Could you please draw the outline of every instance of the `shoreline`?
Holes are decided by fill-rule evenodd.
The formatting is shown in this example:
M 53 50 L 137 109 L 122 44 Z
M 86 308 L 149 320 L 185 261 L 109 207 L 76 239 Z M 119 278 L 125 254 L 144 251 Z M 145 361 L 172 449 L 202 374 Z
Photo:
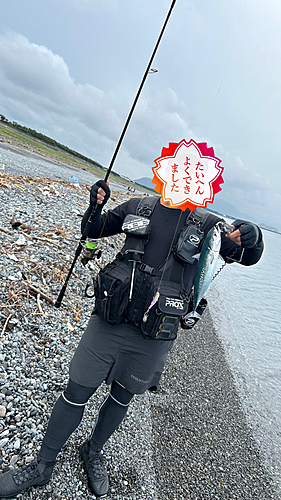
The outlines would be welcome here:
M 151 400 L 154 426 L 155 460 L 161 493 L 159 500 L 166 498 L 185 499 L 206 499 L 210 498 L 231 499 L 264 499 L 278 498 L 273 482 L 261 456 L 249 425 L 239 396 L 234 378 L 227 361 L 226 355 L 211 317 L 208 307 L 202 319 L 193 330 L 187 331 L 181 330 L 167 363 L 162 379 L 159 396 Z M 173 465 L 168 474 L 161 466 L 170 458 Z M 175 485 L 175 496 L 169 496 L 173 486 Z M 172 474 L 175 466 L 177 472 Z
M 0 277 L 5 305 L 1 310 L 0 373 L 0 404 L 6 408 L 6 415 L 0 419 L 1 470 L 29 460 L 37 453 L 50 412 L 67 379 L 67 367 L 90 315 L 92 307 L 91 300 L 82 296 L 85 283 L 90 280 L 91 271 L 78 264 L 61 308 L 57 311 L 39 292 L 39 298 L 25 285 L 27 281 L 52 298 L 56 297 L 71 261 L 79 238 L 79 222 L 87 204 L 88 188 L 82 185 L 79 190 L 68 182 L 36 178 L 36 184 L 26 177 L 4 175 L 5 183 L 0 190 L 2 213 L 1 226 L 9 232 L 0 232 L 1 248 Z M 203 318 L 193 330 L 181 330 L 171 352 L 157 393 L 136 396 L 123 423 L 104 447 L 111 484 L 109 500 L 155 500 L 180 499 L 263 500 L 276 499 L 271 478 L 262 461 L 237 393 L 236 385 L 208 309 Z M 32 499 L 89 500 L 93 498 L 88 489 L 78 451 L 79 445 L 90 432 L 107 389 L 104 383 L 88 404 L 83 421 L 60 453 L 52 481 L 44 487 L 29 490 L 18 496 L 22 500 Z M 101 244 L 104 261 L 111 258 L 122 239 L 114 237 Z M 119 203 L 128 197 L 124 194 L 113 190 L 111 204 Z M 11 214 L 15 207 L 14 217 L 27 227 L 12 229 Z M 27 236 L 24 248 L 17 248 L 16 241 L 21 231 Z
M 53 147 L 41 140 L 33 138 L 25 133 L 18 130 L 12 130 L 15 137 L 2 133 L 6 129 L 11 131 L 10 127 L 0 122 L 0 148 L 2 147 L 8 149 L 16 149 L 23 154 L 37 155 L 40 159 L 48 161 L 50 164 L 54 163 L 60 168 L 65 167 L 83 173 L 89 178 L 90 175 L 98 179 L 104 178 L 107 168 L 94 162 L 94 164 L 78 158 L 74 155 L 63 150 L 57 147 Z M 154 194 L 153 190 L 137 184 L 133 180 L 123 177 L 112 169 L 111 174 L 111 180 L 115 184 L 121 186 L 125 189 L 129 187 L 139 191 L 143 191 L 147 193 Z

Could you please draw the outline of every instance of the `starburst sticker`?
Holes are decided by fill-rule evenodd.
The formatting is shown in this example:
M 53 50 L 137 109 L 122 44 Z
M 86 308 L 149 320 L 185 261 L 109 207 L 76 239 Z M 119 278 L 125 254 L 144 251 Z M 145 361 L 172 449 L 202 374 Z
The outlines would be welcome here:
M 155 160 L 156 165 L 152 168 L 154 175 L 152 182 L 156 184 L 155 191 L 161 194 L 162 201 L 169 204 L 170 208 L 179 208 L 184 211 L 188 207 L 191 211 L 198 207 L 206 207 L 208 203 L 212 203 L 214 199 L 215 194 L 221 190 L 220 184 L 224 182 L 222 177 L 223 167 L 220 166 L 221 160 L 215 156 L 213 148 L 208 148 L 206 143 L 197 143 L 192 139 L 187 143 L 184 139 L 179 143 L 170 143 L 168 148 L 162 148 L 162 156 Z

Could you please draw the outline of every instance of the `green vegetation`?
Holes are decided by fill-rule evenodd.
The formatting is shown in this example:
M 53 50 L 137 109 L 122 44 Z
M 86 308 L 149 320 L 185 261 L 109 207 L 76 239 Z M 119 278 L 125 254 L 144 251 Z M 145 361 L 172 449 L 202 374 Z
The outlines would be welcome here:
M 57 148 L 79 159 L 91 164 L 96 167 L 103 169 L 102 165 L 87 157 L 71 149 L 66 146 L 59 143 L 53 139 L 45 135 L 30 128 L 21 125 L 14 121 L 10 122 L 4 115 L 0 114 L 0 121 L 13 129 L 17 130 L 47 144 L 54 148 Z
M 84 170 L 88 170 L 103 178 L 106 168 L 101 165 L 97 162 L 81 154 L 76 152 L 52 139 L 32 129 L 21 125 L 16 122 L 11 122 L 2 114 L 0 114 L 0 135 L 4 140 L 20 147 L 24 147 L 56 161 L 68 164 Z M 124 178 L 116 172 L 112 171 L 111 174 L 111 178 L 127 186 L 131 186 L 136 187 L 136 183 Z M 144 191 L 151 193 L 153 191 L 148 188 L 141 186 Z

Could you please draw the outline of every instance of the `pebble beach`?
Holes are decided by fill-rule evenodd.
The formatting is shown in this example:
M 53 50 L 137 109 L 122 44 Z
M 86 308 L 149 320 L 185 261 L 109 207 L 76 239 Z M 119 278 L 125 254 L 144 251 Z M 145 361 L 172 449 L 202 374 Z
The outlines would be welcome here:
M 78 262 L 71 277 L 61 308 L 55 309 L 54 304 L 66 276 L 79 241 L 81 219 L 88 204 L 90 184 L 75 185 L 67 180 L 56 180 L 45 175 L 31 175 L 9 171 L 0 175 L 0 200 L 1 210 L 0 233 L 0 280 L 1 294 L 0 319 L 0 474 L 14 467 L 31 461 L 38 452 L 52 407 L 67 382 L 69 363 L 93 309 L 93 299 L 84 296 L 85 285 L 92 282 L 92 276 L 115 255 L 122 246 L 123 236 L 106 238 L 100 241 L 101 258 L 86 266 Z M 277 486 L 267 470 L 244 413 L 236 385 L 228 364 L 225 352 L 208 311 L 192 331 L 181 330 L 171 352 L 157 392 L 135 397 L 123 423 L 104 447 L 104 459 L 109 473 L 110 485 L 108 500 L 205 500 L 209 499 L 232 500 L 278 500 Z M 90 433 L 108 388 L 104 383 L 98 390 L 87 405 L 83 421 L 60 453 L 51 482 L 44 487 L 32 488 L 18 495 L 17 499 L 56 500 L 88 500 L 94 498 L 88 489 L 85 473 L 78 452 L 79 446 Z M 129 194 L 114 188 L 107 209 L 128 199 Z

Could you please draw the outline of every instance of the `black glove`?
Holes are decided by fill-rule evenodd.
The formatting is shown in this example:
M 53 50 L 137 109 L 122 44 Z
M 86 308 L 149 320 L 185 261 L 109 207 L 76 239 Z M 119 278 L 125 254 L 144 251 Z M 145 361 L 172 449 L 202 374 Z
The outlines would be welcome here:
M 108 200 L 110 196 L 110 189 L 104 180 L 99 180 L 91 187 L 90 196 L 90 204 L 92 207 L 96 206 L 97 202 L 98 189 L 101 188 L 105 191 L 106 194 L 104 200 L 102 204 L 98 204 L 100 205 L 100 208 L 105 205 Z
M 235 230 L 239 230 L 241 234 L 241 247 L 244 248 L 251 248 L 255 246 L 258 242 L 260 238 L 260 231 L 257 225 L 253 224 L 253 223 L 238 219 L 231 224 L 234 226 Z

